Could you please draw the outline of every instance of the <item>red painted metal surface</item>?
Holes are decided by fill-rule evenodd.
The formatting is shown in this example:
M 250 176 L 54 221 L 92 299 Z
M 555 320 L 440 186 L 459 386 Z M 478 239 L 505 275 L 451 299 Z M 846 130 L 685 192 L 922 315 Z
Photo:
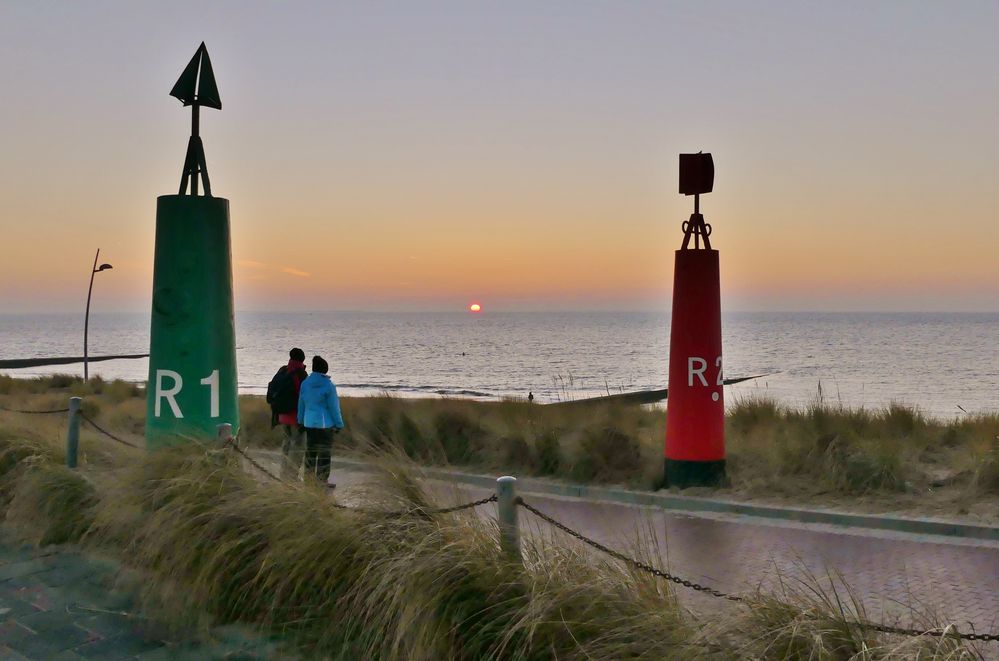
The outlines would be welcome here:
M 674 286 L 672 306 L 665 456 L 667 460 L 707 462 L 725 460 L 721 322 L 720 308 L 719 252 L 711 249 L 682 249 L 675 252 Z

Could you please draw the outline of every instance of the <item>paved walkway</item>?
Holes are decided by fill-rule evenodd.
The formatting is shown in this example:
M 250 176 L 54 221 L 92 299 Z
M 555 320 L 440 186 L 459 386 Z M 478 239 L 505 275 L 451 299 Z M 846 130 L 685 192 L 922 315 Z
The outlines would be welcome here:
M 117 569 L 113 563 L 96 559 L 74 550 L 56 547 L 40 550 L 11 543 L 0 530 L 0 659 L 22 660 L 139 659 L 146 661 L 163 659 L 198 660 L 225 659 L 242 660 L 274 658 L 275 646 L 256 637 L 239 627 L 214 628 L 204 639 L 179 640 L 159 624 L 136 613 L 132 595 L 113 588 Z
M 999 543 L 888 533 L 820 526 L 804 526 L 736 516 L 697 516 L 627 506 L 530 495 L 523 497 L 552 517 L 615 549 L 627 550 L 642 530 L 659 546 L 662 567 L 685 578 L 729 593 L 748 592 L 758 587 L 771 592 L 779 590 L 781 578 L 791 585 L 812 575 L 827 585 L 829 577 L 838 577 L 839 594 L 849 603 L 850 592 L 860 598 L 870 619 L 909 626 L 930 623 L 935 612 L 943 621 L 957 623 L 961 631 L 999 632 Z M 703 607 L 710 598 L 679 587 L 681 598 Z M 523 523 L 547 534 L 548 525 L 526 512 L 521 515 Z
M 749 592 L 759 587 L 768 592 L 779 591 L 781 581 L 792 586 L 811 575 L 827 585 L 830 577 L 836 577 L 840 596 L 849 602 L 852 595 L 859 598 L 869 619 L 905 626 L 917 626 L 940 622 L 956 623 L 961 631 L 999 633 L 999 542 L 781 521 L 729 514 L 690 513 L 521 492 L 524 499 L 553 518 L 614 549 L 630 553 L 639 534 L 658 545 L 661 567 L 679 576 L 730 593 Z M 530 534 L 547 536 L 561 544 L 575 542 L 525 510 L 520 510 L 521 527 Z M 437 484 L 443 505 L 477 499 L 490 494 L 487 489 Z M 352 489 L 369 478 L 363 473 L 336 470 L 337 497 L 348 503 Z M 687 605 L 700 610 L 713 608 L 720 600 L 678 586 L 679 595 Z M 478 508 L 483 515 L 494 516 L 493 504 Z

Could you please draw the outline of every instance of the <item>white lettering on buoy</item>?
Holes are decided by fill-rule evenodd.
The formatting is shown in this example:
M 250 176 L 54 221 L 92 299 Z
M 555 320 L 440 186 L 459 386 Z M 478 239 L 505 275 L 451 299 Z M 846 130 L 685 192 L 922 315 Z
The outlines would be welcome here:
M 219 371 L 217 368 L 207 377 L 200 381 L 201 385 L 206 385 L 210 387 L 210 415 L 213 419 L 219 417 L 220 413 L 219 380 Z
M 201 380 L 201 385 L 207 386 L 211 389 L 209 393 L 210 398 L 209 403 L 211 410 L 209 414 L 214 418 L 219 417 L 219 370 L 213 370 L 212 373 Z
M 704 376 L 707 366 L 707 362 L 705 359 L 698 357 L 688 357 L 688 387 L 692 387 L 694 384 L 694 378 L 695 374 L 703 385 L 707 387 L 708 383 Z
M 176 401 L 175 397 L 182 390 L 183 384 L 183 380 L 180 374 L 171 370 L 157 369 L 156 374 L 156 384 L 154 410 L 154 417 L 161 417 L 161 400 L 166 399 L 169 406 L 174 417 L 179 419 L 184 417 L 182 412 Z M 173 387 L 169 389 L 164 389 L 163 381 L 165 376 L 173 379 Z

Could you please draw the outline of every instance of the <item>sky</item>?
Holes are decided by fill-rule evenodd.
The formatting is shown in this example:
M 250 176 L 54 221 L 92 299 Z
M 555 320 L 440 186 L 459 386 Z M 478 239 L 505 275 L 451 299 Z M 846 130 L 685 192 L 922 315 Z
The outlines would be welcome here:
M 998 311 L 999 288 L 999 2 L 958 2 L 519 2 L 64 2 L 0 0 L 0 312 L 82 312 L 95 250 L 115 268 L 96 275 L 94 311 L 146 311 L 150 306 L 156 196 L 177 193 L 190 124 L 190 111 L 167 94 L 202 40 L 207 42 L 224 110 L 203 109 L 201 127 L 214 194 L 230 199 L 236 308 L 241 310 L 462 309 L 475 300 L 486 310 L 669 309 L 673 261 L 693 201 L 677 193 L 678 153 L 704 150 L 715 157 L 715 190 L 700 201 L 721 258 L 722 303 L 725 310 Z

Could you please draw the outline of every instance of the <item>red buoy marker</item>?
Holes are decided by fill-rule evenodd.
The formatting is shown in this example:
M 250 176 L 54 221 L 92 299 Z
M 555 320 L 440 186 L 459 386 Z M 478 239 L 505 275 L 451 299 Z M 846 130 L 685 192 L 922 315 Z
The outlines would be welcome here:
M 664 475 L 666 485 L 680 487 L 719 485 L 725 481 L 724 411 L 720 300 L 719 253 L 710 246 L 711 227 L 699 212 L 699 194 L 712 192 L 714 169 L 711 154 L 680 154 L 680 194 L 695 196 L 695 209 L 689 220 L 683 224 L 684 236 L 682 247 L 675 252 L 674 284 L 672 306 Z

